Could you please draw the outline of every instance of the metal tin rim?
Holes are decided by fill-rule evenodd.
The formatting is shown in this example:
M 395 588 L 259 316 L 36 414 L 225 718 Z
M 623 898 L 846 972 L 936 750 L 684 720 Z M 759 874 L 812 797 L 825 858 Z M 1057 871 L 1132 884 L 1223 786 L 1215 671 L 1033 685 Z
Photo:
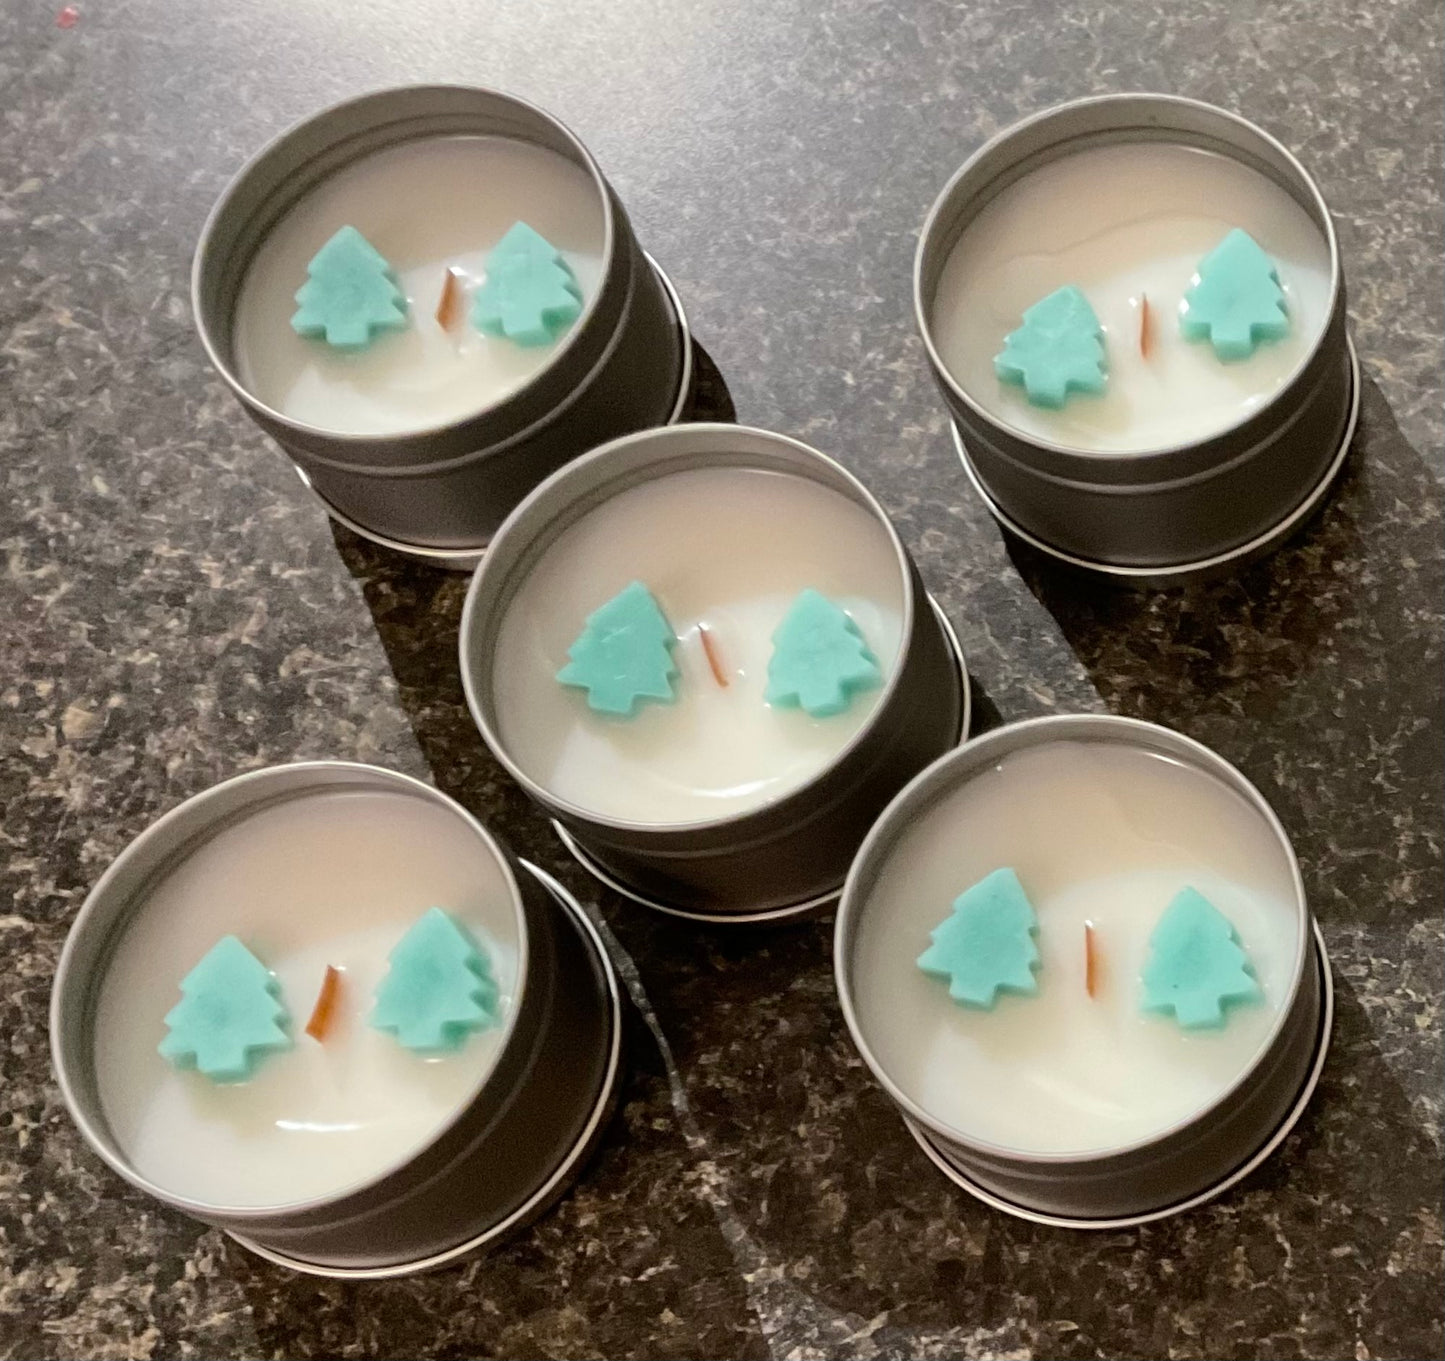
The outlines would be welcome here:
M 1242 545 L 1211 557 L 1168 566 L 1132 566 L 1079 557 L 1053 546 L 1021 527 L 999 506 L 982 481 L 970 459 L 956 423 L 950 421 L 953 442 L 971 486 L 994 518 L 1004 530 L 1043 554 L 1075 568 L 1118 578 L 1122 581 L 1141 586 L 1180 584 L 1247 564 L 1279 548 L 1321 507 L 1344 468 L 1357 427 L 1361 400 L 1361 369 L 1354 342 L 1347 332 L 1346 343 L 1350 365 L 1352 393 L 1346 422 L 1336 453 L 1313 488 L 1294 509 L 1272 527 Z
M 607 181 L 593 155 L 577 135 L 557 117 L 526 98 L 492 87 L 456 82 L 421 82 L 413 84 L 381 87 L 333 103 L 290 124 L 266 142 L 233 175 L 205 219 L 192 262 L 190 278 L 192 311 L 204 350 L 212 366 L 243 404 L 250 404 L 281 427 L 306 434 L 320 434 L 341 443 L 359 443 L 374 437 L 350 432 L 336 432 L 292 418 L 251 394 L 232 367 L 222 362 L 199 307 L 202 254 L 238 187 L 278 147 L 313 123 L 363 103 L 412 90 L 429 89 L 483 93 L 509 102 L 553 126 L 571 145 L 601 198 L 604 226 L 602 259 L 610 264 L 617 244 L 616 224 Z M 405 431 L 392 438 L 425 440 L 444 430 L 495 408 L 510 399 L 510 394 L 491 406 L 423 429 Z M 543 367 L 550 370 L 593 314 L 597 295 L 590 299 L 569 335 Z
M 949 390 L 979 417 L 1008 431 L 1013 436 L 1055 454 L 1086 457 L 1099 453 L 1032 435 L 985 411 L 953 375 L 936 348 L 925 309 L 922 288 L 924 250 L 956 185 L 987 155 L 1025 129 L 1075 109 L 1091 108 L 1144 99 L 1203 111 L 1225 119 L 1247 130 L 1277 152 L 1307 191 L 1316 210 L 1317 222 L 1329 248 L 1331 285 L 1326 317 L 1333 315 L 1341 287 L 1341 268 L 1337 235 L 1330 211 L 1314 178 L 1288 148 L 1250 119 L 1199 99 L 1148 91 L 1127 91 L 1063 101 L 1008 126 L 980 146 L 948 180 L 932 204 L 919 234 L 912 272 L 914 319 L 930 362 Z M 1259 417 L 1300 375 L 1322 342 L 1324 333 L 1266 403 L 1206 437 L 1209 441 L 1222 438 Z M 1171 445 L 1114 456 L 1139 458 L 1173 454 L 1196 446 L 1200 440 L 1187 440 Z
M 301 480 L 329 518 L 355 535 L 408 559 L 448 570 L 470 571 L 480 562 L 488 547 L 487 543 L 471 548 L 437 548 L 395 540 L 364 527 L 340 511 L 315 489 L 304 469 L 293 461 L 293 466 Z M 662 424 L 672 425 L 678 422 L 687 405 L 693 380 L 693 358 L 690 326 L 679 294 L 670 278 L 650 253 L 643 251 L 643 255 L 659 280 L 674 312 L 681 340 L 682 357 L 677 394 L 673 406 Z
M 698 924 L 731 926 L 778 925 L 805 919 L 825 911 L 838 900 L 843 886 L 802 902 L 760 911 L 724 912 L 713 913 L 689 911 L 650 898 L 623 884 L 597 863 L 562 823 L 553 818 L 551 826 L 564 847 L 581 866 L 604 886 L 633 902 L 664 915 Z M 958 737 L 955 746 L 967 739 L 971 723 L 971 686 L 965 658 L 955 628 L 931 592 L 926 598 L 942 628 L 946 642 L 959 670 L 962 682 L 962 699 Z
M 177 1195 L 147 1178 L 107 1147 L 107 1140 L 96 1135 L 76 1096 L 60 1042 L 64 1027 L 61 1004 L 82 924 L 140 847 L 218 791 L 275 777 L 278 772 L 322 772 L 339 768 L 364 773 L 407 788 L 438 803 L 468 826 L 497 860 L 510 891 L 516 919 L 518 966 L 516 996 L 499 1047 L 499 1054 L 512 1037 L 524 994 L 531 949 L 516 876 L 499 843 L 472 813 L 442 791 L 413 776 L 368 763 L 326 759 L 285 763 L 243 772 L 189 796 L 148 825 L 122 849 L 91 888 L 66 937 L 52 985 L 49 1012 L 52 1065 L 67 1110 L 88 1146 L 122 1179 L 159 1202 L 203 1220 L 221 1210 L 231 1219 L 261 1219 L 286 1209 L 296 1209 L 348 1197 L 384 1182 L 420 1152 L 452 1129 L 490 1081 L 493 1069 L 489 1067 L 458 1111 L 402 1157 L 364 1178 L 325 1196 L 278 1205 L 231 1207 Z
M 832 476 L 847 484 L 856 502 L 877 522 L 888 539 L 901 580 L 905 616 L 910 626 L 916 621 L 920 595 L 927 597 L 905 544 L 880 501 L 860 478 L 836 458 L 794 437 L 759 427 L 730 422 L 710 421 L 649 428 L 617 437 L 555 471 L 522 500 L 501 525 L 499 536 L 551 494 L 555 485 L 594 464 L 629 452 L 630 446 L 665 439 L 670 433 L 693 437 L 724 436 L 730 441 L 777 446 L 806 461 L 822 465 Z M 479 589 L 493 560 L 483 559 L 468 588 L 458 631 L 459 668 L 468 709 L 491 754 L 530 798 L 545 809 L 560 809 L 590 824 L 658 836 L 681 835 L 716 829 L 754 815 L 758 809 L 678 823 L 642 823 L 593 811 L 552 794 L 511 756 L 485 711 L 480 696 L 482 688 L 469 661 L 470 641 L 477 628 Z M 865 741 L 871 725 L 865 723 L 820 771 L 781 797 L 779 803 L 800 797 L 810 786 L 847 759 Z M 884 684 L 878 708 L 888 705 L 901 683 L 902 668 L 897 668 Z
M 395 1278 L 441 1269 L 490 1246 L 539 1217 L 567 1192 L 596 1146 L 617 1103 L 621 1062 L 622 1021 L 621 998 L 616 973 L 599 932 L 575 897 L 556 878 L 529 861 L 521 860 L 521 865 L 550 892 L 595 953 L 606 981 L 611 1037 L 607 1066 L 594 1107 L 578 1138 L 551 1176 L 519 1207 L 498 1224 L 468 1240 L 442 1252 L 408 1262 L 379 1267 L 345 1268 L 326 1266 L 286 1255 L 231 1230 L 225 1232 L 238 1244 L 271 1263 L 311 1276 L 348 1280 L 374 1280 Z
M 1110 1148 L 1061 1153 L 1020 1150 L 965 1135 L 936 1118 L 899 1087 L 873 1052 L 858 1018 L 849 973 L 850 940 L 846 937 L 852 918 L 840 909 L 834 932 L 834 985 L 850 1036 L 867 1069 L 907 1118 L 945 1138 L 988 1154 L 1042 1167 L 1071 1164 L 1094 1158 L 1115 1157 L 1146 1149 L 1213 1112 L 1249 1081 L 1256 1067 L 1278 1039 L 1295 1004 L 1305 973 L 1309 931 L 1302 928 L 1296 950 L 1290 986 L 1272 1026 L 1249 1062 L 1227 1086 L 1202 1108 L 1147 1136 Z M 854 859 L 844 890 L 845 899 L 894 811 L 934 776 L 935 768 L 966 750 L 974 751 L 999 740 L 999 735 L 1064 727 L 1079 720 L 1120 730 L 1161 733 L 1199 758 L 1206 773 L 1223 766 L 1272 831 L 1286 857 L 1304 927 L 1313 924 L 1298 859 L 1290 839 L 1273 808 L 1256 787 L 1233 763 L 1201 742 L 1177 730 L 1145 720 L 1108 713 L 1072 713 L 1041 716 L 1005 724 L 936 759 L 899 792 L 877 820 Z
M 1334 1004 L 1334 987 L 1326 945 L 1317 921 L 1312 925 L 1317 963 L 1321 977 L 1321 1013 L 1318 1028 L 1315 1057 L 1291 1108 L 1264 1143 L 1241 1165 L 1200 1192 L 1162 1208 L 1142 1214 L 1112 1218 L 1093 1218 L 1060 1216 L 1037 1211 L 1004 1198 L 973 1180 L 944 1156 L 924 1130 L 906 1115 L 902 1116 L 905 1125 L 931 1162 L 955 1185 L 992 1208 L 1015 1217 L 1045 1226 L 1089 1231 L 1128 1229 L 1187 1212 L 1223 1195 L 1264 1163 L 1294 1129 L 1312 1098 L 1325 1065 L 1332 1035 Z

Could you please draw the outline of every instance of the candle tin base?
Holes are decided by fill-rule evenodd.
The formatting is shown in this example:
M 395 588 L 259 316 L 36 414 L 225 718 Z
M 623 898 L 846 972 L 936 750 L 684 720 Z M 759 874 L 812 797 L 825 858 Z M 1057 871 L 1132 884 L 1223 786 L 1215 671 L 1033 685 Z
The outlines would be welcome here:
M 853 1041 L 869 1070 L 912 1127 L 918 1128 L 969 1189 L 980 1188 L 998 1203 L 1050 1223 L 1121 1224 L 1176 1212 L 1243 1175 L 1279 1141 L 1314 1088 L 1330 1032 L 1333 991 L 1323 947 L 1306 899 L 1302 877 L 1288 836 L 1260 792 L 1227 761 L 1197 741 L 1158 725 L 1104 713 L 1042 717 L 1004 725 L 941 757 L 902 791 L 878 820 L 854 860 L 838 909 L 833 958 L 839 999 Z M 1287 867 L 1296 931 L 1292 955 L 1271 1027 L 1246 1065 L 1206 1104 L 1147 1136 L 1112 1147 L 1060 1152 L 1038 1152 L 994 1144 L 959 1129 L 924 1107 L 895 1080 L 878 1056 L 858 1005 L 861 925 L 885 866 L 904 835 L 943 800 L 1019 752 L 1037 751 L 1057 742 L 1095 743 L 1148 753 L 1208 775 L 1250 807 Z
M 1224 1194 L 1257 1169 L 1278 1149 L 1300 1120 L 1315 1091 L 1327 1057 L 1333 1026 L 1334 992 L 1328 954 L 1317 922 L 1314 927 L 1314 944 L 1321 991 L 1321 1008 L 1318 1034 L 1312 1062 L 1292 1106 L 1257 1150 L 1234 1170 L 1200 1190 L 1146 1213 L 1106 1218 L 1055 1215 L 1042 1212 L 996 1194 L 956 1164 L 920 1125 L 905 1115 L 904 1123 L 927 1157 L 952 1183 L 995 1210 L 1045 1226 L 1085 1230 L 1114 1230 L 1130 1228 L 1188 1212 Z
M 731 926 L 780 926 L 820 915 L 835 906 L 841 891 L 841 883 L 835 889 L 796 904 L 750 911 L 704 912 L 687 909 L 653 899 L 622 883 L 594 860 L 560 821 L 553 819 L 553 829 L 566 850 L 584 869 L 604 886 L 640 905 L 666 915 L 695 923 Z M 943 631 L 960 674 L 963 687 L 963 705 L 956 744 L 967 739 L 971 723 L 971 692 L 965 658 L 954 627 L 934 597 L 930 593 L 928 601 Z
M 70 1114 L 91 1148 L 119 1175 L 157 1201 L 238 1236 L 253 1250 L 315 1274 L 364 1277 L 407 1274 L 456 1259 L 536 1217 L 569 1184 L 598 1138 L 616 1093 L 622 1037 L 619 984 L 596 931 L 572 898 L 545 874 L 514 859 L 465 809 L 430 785 L 390 770 L 348 762 L 318 761 L 251 771 L 197 794 L 163 816 L 132 841 L 95 884 L 68 935 L 51 994 L 51 1041 L 55 1071 Z M 138 1170 L 109 1127 L 96 1066 L 96 1002 L 117 941 L 156 884 L 231 825 L 255 813 L 341 791 L 404 794 L 445 810 L 503 870 L 516 925 L 517 977 L 496 1057 L 457 1111 L 413 1149 L 363 1180 L 308 1200 L 272 1205 L 234 1206 L 176 1194 Z
M 884 511 L 864 486 L 834 459 L 798 441 L 768 431 L 724 423 L 685 423 L 626 436 L 594 450 L 544 481 L 507 519 L 474 576 L 462 615 L 459 642 L 460 667 L 469 709 L 488 747 L 527 793 L 611 879 L 642 898 L 689 913 L 728 919 L 797 910 L 833 894 L 872 822 L 896 791 L 932 760 L 956 746 L 968 691 L 946 631 L 931 607 L 919 573 Z M 594 811 L 555 795 L 516 761 L 500 733 L 495 678 L 498 641 L 508 609 L 539 559 L 573 524 L 611 497 L 674 473 L 729 468 L 778 473 L 822 486 L 852 502 L 885 532 L 902 591 L 902 636 L 896 662 L 866 723 L 812 776 L 771 802 L 722 817 L 676 823 L 646 822 Z
M 200 337 L 212 364 L 252 418 L 283 449 L 331 511 L 362 533 L 432 560 L 468 554 L 485 544 L 512 508 L 549 474 L 605 440 L 665 423 L 676 406 L 690 353 L 673 291 L 647 259 L 616 194 L 583 144 L 561 123 L 527 101 L 484 88 L 436 84 L 384 90 L 335 104 L 283 133 L 239 171 L 213 210 L 200 236 L 192 272 L 192 304 Z M 242 288 L 250 264 L 269 233 L 307 192 L 372 154 L 431 138 L 502 137 L 551 152 L 579 168 L 592 183 L 603 225 L 602 274 L 595 291 L 548 361 L 521 386 L 480 411 L 439 425 L 380 434 L 345 434 L 301 422 L 262 401 L 242 380 L 235 333 Z
M 598 931 L 577 900 L 560 882 L 530 862 L 520 861 L 521 866 L 551 894 L 578 935 L 580 944 L 594 959 L 607 987 L 609 1043 L 607 1065 L 602 1084 L 581 1131 L 563 1150 L 554 1170 L 517 1209 L 458 1245 L 427 1257 L 380 1267 L 345 1268 L 322 1265 L 273 1250 L 233 1230 L 227 1232 L 237 1243 L 268 1261 L 301 1273 L 344 1280 L 383 1279 L 427 1272 L 454 1265 L 468 1257 L 494 1247 L 539 1218 L 571 1188 L 597 1146 L 617 1105 L 620 1090 L 622 1021 L 621 1000 L 617 979 Z
M 1297 159 L 1271 135 L 1235 114 L 1186 97 L 1132 93 L 1089 97 L 1049 109 L 1010 128 L 979 149 L 944 188 L 924 224 L 914 265 L 915 317 L 936 382 L 965 448 L 970 473 L 1001 520 L 1052 555 L 1138 582 L 1187 580 L 1192 575 L 1228 570 L 1274 546 L 1293 526 L 1293 517 L 1330 479 L 1346 445 L 1359 387 L 1346 329 L 1346 289 L 1333 222 L 1317 186 Z M 1019 429 L 987 410 L 955 377 L 939 350 L 934 313 L 945 268 L 964 232 L 994 200 L 1019 179 L 1053 162 L 1091 148 L 1163 142 L 1224 156 L 1266 177 L 1304 211 L 1329 250 L 1329 294 L 1321 331 L 1297 368 L 1264 400 L 1230 426 L 1169 447 L 1129 451 L 1090 449 L 1059 443 Z
M 313 485 L 304 468 L 296 463 L 296 471 L 302 482 L 312 493 L 329 518 L 355 535 L 411 561 L 446 570 L 469 572 L 476 568 L 487 548 L 485 541 L 474 547 L 457 549 L 428 547 L 392 539 L 358 523 L 328 501 Z M 669 425 L 677 423 L 687 409 L 692 394 L 693 360 L 690 328 L 680 296 L 668 275 L 648 252 L 643 252 L 665 293 L 675 317 L 683 355 L 675 402 L 662 424 Z
M 1274 526 L 1230 551 L 1210 557 L 1169 566 L 1137 567 L 1077 556 L 1040 539 L 1010 518 L 989 490 L 969 455 L 958 425 L 951 423 L 953 440 L 962 465 L 978 497 L 1005 532 L 1051 558 L 1076 569 L 1110 577 L 1120 584 L 1135 587 L 1158 587 L 1206 581 L 1224 576 L 1272 553 L 1300 531 L 1323 506 L 1343 472 L 1358 422 L 1361 378 L 1359 360 L 1352 340 L 1347 337 L 1351 376 L 1351 391 L 1347 421 L 1333 458 L 1302 502 Z

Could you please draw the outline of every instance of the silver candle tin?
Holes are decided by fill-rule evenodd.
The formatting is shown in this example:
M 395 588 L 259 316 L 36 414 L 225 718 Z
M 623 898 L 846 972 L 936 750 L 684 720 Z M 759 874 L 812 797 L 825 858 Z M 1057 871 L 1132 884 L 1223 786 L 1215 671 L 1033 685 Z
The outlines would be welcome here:
M 245 773 L 191 798 L 160 818 L 125 849 L 91 890 L 66 940 L 53 987 L 50 1016 L 53 1061 L 64 1099 L 84 1138 L 111 1168 L 136 1187 L 175 1209 L 222 1228 L 258 1254 L 300 1271 L 335 1277 L 386 1277 L 433 1269 L 490 1244 L 541 1214 L 568 1187 L 597 1141 L 613 1108 L 620 1066 L 621 1020 L 618 982 L 595 929 L 577 903 L 548 875 L 511 857 L 460 805 L 431 787 L 399 773 L 365 765 L 323 760 Z M 467 1105 L 424 1146 L 380 1176 L 334 1196 L 277 1208 L 228 1207 L 176 1197 L 137 1172 L 111 1134 L 99 1100 L 94 1063 L 94 1003 L 112 948 L 153 882 L 223 828 L 267 806 L 339 789 L 372 789 L 406 794 L 448 809 L 501 862 L 513 892 L 518 934 L 518 984 L 501 1054 Z
M 1322 503 L 1345 460 L 1358 412 L 1359 370 L 1346 331 L 1345 287 L 1333 221 L 1315 183 L 1293 155 L 1271 136 L 1239 116 L 1195 100 L 1156 94 L 1123 94 L 1088 98 L 1055 107 L 1015 125 L 981 147 L 952 178 L 930 211 L 921 234 L 914 270 L 915 314 L 931 367 L 949 409 L 964 466 L 987 506 L 1006 529 L 1057 559 L 1139 584 L 1167 584 L 1224 572 L 1260 556 L 1282 543 Z M 1220 153 L 1250 166 L 1280 186 L 1306 211 L 1329 245 L 1332 285 L 1328 320 L 1314 348 L 1291 379 L 1249 418 L 1198 442 L 1141 452 L 1081 451 L 1024 434 L 986 412 L 948 372 L 933 337 L 932 312 L 941 273 L 960 236 L 985 205 L 1011 184 L 1052 160 L 1098 145 L 1147 141 L 1184 144 Z
M 1027 720 L 995 729 L 935 762 L 898 795 L 869 834 L 850 871 L 836 920 L 835 975 L 841 1006 L 856 1047 L 932 1161 L 957 1184 L 997 1209 L 1038 1222 L 1074 1228 L 1121 1228 L 1179 1213 L 1217 1196 L 1253 1170 L 1292 1130 L 1313 1092 L 1325 1058 L 1332 1024 L 1333 992 L 1324 942 L 1310 914 L 1292 845 L 1267 801 L 1239 771 L 1211 750 L 1175 731 L 1142 721 L 1108 715 L 1066 715 Z M 1020 1152 L 974 1140 L 931 1116 L 895 1084 L 874 1054 L 854 1006 L 855 946 L 860 918 L 880 870 L 904 829 L 942 797 L 1019 750 L 1060 740 L 1118 744 L 1163 754 L 1211 775 L 1244 798 L 1271 829 L 1292 870 L 1300 927 L 1289 995 L 1261 1052 L 1233 1086 L 1206 1108 L 1156 1136 L 1106 1152 L 1081 1155 Z
M 459 646 L 463 683 L 471 713 L 487 745 L 527 793 L 552 816 L 566 844 L 599 879 L 643 904 L 692 919 L 737 924 L 773 921 L 816 911 L 836 897 L 854 852 L 881 809 L 914 774 L 961 739 L 968 719 L 968 684 L 955 641 L 924 589 L 915 567 L 882 508 L 860 482 L 834 460 L 798 441 L 766 431 L 727 424 L 685 424 L 624 437 L 580 459 L 537 488 L 503 525 L 471 584 L 462 617 Z M 904 583 L 904 629 L 899 658 L 872 718 L 831 763 L 803 786 L 760 808 L 715 820 L 678 824 L 639 823 L 607 818 L 558 798 L 517 765 L 498 734 L 492 684 L 492 661 L 500 622 L 524 575 L 564 530 L 598 504 L 639 483 L 692 468 L 728 466 L 774 470 L 810 479 L 847 497 L 873 515 L 888 533 Z
M 283 448 L 335 520 L 387 547 L 448 567 L 473 566 L 502 518 L 543 478 L 582 452 L 614 436 L 678 419 L 687 399 L 692 361 L 686 323 L 673 286 L 641 249 L 616 194 L 581 141 L 552 116 L 520 99 L 487 89 L 458 86 L 414 86 L 381 91 L 335 105 L 281 134 L 242 168 L 223 194 L 203 228 L 192 269 L 192 301 L 198 332 L 213 365 L 257 424 Z M 415 432 L 380 436 L 339 434 L 293 420 L 261 402 L 244 388 L 232 349 L 236 304 L 246 271 L 264 236 L 313 187 L 358 159 L 403 142 L 458 135 L 499 135 L 541 146 L 581 166 L 594 183 L 604 214 L 604 272 L 598 290 L 547 366 L 515 393 L 463 420 Z

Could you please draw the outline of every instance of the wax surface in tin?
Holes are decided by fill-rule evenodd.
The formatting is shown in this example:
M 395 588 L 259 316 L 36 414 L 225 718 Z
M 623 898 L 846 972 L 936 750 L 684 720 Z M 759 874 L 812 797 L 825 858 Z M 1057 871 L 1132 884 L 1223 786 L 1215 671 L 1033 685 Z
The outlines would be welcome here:
M 455 814 L 414 795 L 376 791 L 330 791 L 267 806 L 222 829 L 150 886 L 110 960 L 99 990 L 94 1041 L 101 1106 L 119 1144 L 138 1171 L 168 1193 L 222 1206 L 280 1205 L 335 1194 L 400 1162 L 453 1118 L 498 1058 L 502 1025 L 474 1034 L 454 1055 L 419 1057 L 366 1023 L 391 950 L 428 907 L 442 904 L 486 946 L 499 988 L 498 1015 L 508 1016 L 516 986 L 517 948 L 515 917 L 501 863 Z M 245 1084 L 217 1085 L 196 1072 L 179 1072 L 155 1052 L 182 976 L 222 934 L 237 934 L 277 975 L 295 1026 L 293 1049 L 267 1058 Z M 324 1043 L 303 1033 L 329 964 L 343 971 Z
M 480 411 L 516 391 L 553 359 L 558 345 L 523 346 L 481 333 L 470 321 L 472 291 L 485 276 L 487 256 L 516 221 L 525 221 L 560 250 L 588 303 L 597 291 L 603 263 L 604 221 L 601 199 L 588 173 L 559 155 L 535 146 L 498 137 L 430 138 L 387 148 L 349 165 L 305 195 L 265 238 L 247 270 L 238 302 L 234 338 L 240 379 L 258 399 L 295 420 L 337 433 L 380 435 L 436 427 Z M 406 329 L 378 337 L 363 351 L 349 354 L 293 333 L 294 293 L 307 278 L 307 264 L 333 233 L 345 225 L 355 226 L 391 265 L 409 303 Z M 465 296 L 450 328 L 435 316 L 452 270 L 460 275 Z
M 1246 165 L 1221 155 L 1165 142 L 1098 146 L 1048 162 L 1001 191 L 964 230 L 945 264 L 927 314 L 940 357 L 956 381 L 989 415 L 1020 432 L 1065 446 L 1098 451 L 1141 451 L 1192 442 L 1231 426 L 1265 404 L 1300 367 L 1323 331 L 1330 302 L 1330 256 L 1326 238 L 1284 189 Z M 1241 362 L 1222 363 L 1209 347 L 1180 335 L 1179 308 L 1201 260 L 1218 246 L 1233 227 L 1250 232 L 1276 264 L 1289 315 L 1289 333 Z M 1058 288 L 1080 288 L 1103 326 L 1108 379 L 1103 396 L 1073 393 L 1058 411 L 1031 404 L 1020 387 L 999 380 L 993 361 L 1028 309 Z M 1148 331 L 1141 336 L 1142 301 L 1148 298 Z
M 505 611 L 495 649 L 492 678 L 501 743 L 526 773 L 551 793 L 590 812 L 646 823 L 681 823 L 721 817 L 776 800 L 827 766 L 867 722 L 882 695 L 902 643 L 904 582 L 889 534 L 872 514 L 843 495 L 806 478 L 743 467 L 692 470 L 664 475 L 614 495 L 566 529 L 535 563 Z M 589 711 L 584 694 L 555 681 L 588 614 L 636 579 L 651 589 L 680 640 L 671 657 L 680 670 L 674 703 L 643 705 L 633 718 L 618 719 Z M 844 712 L 824 718 L 764 701 L 773 634 L 802 589 L 819 589 L 853 618 L 881 669 L 884 684 L 855 694 Z

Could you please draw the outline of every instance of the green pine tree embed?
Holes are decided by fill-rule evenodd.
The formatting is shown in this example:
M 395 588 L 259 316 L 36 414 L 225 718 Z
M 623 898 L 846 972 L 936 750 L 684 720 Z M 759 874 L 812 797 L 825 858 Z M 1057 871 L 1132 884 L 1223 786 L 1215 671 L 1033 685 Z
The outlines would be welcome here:
M 1062 408 L 1072 391 L 1098 395 L 1105 390 L 1107 370 L 1102 328 L 1085 295 L 1075 286 L 1062 286 L 1023 312 L 1023 325 L 1006 336 L 1003 351 L 994 358 L 995 372 L 1001 381 L 1024 387 L 1027 400 L 1034 406 L 1052 409 Z
M 881 681 L 881 669 L 853 618 L 817 590 L 806 588 L 796 598 L 772 636 L 773 652 L 769 662 L 765 702 L 779 707 L 804 709 L 812 718 L 838 715 L 848 708 L 855 693 L 877 686 Z
M 536 347 L 552 343 L 581 315 L 583 295 L 573 272 L 561 253 L 526 223 L 516 222 L 487 257 L 485 278 L 474 296 L 472 323 L 484 333 L 508 339 L 521 347 Z
M 926 973 L 949 980 L 951 999 L 968 1006 L 991 1010 L 1000 991 L 1031 995 L 1037 992 L 1035 973 L 1041 958 L 1033 938 L 1039 928 L 1035 911 L 1014 870 L 1006 868 L 994 871 L 955 899 L 952 914 L 930 933 L 932 943 L 917 960 L 917 966 Z
M 555 676 L 561 684 L 588 690 L 588 706 L 595 711 L 621 717 L 632 717 L 642 699 L 671 703 L 675 698 L 674 680 L 680 674 L 670 654 L 677 643 L 676 635 L 649 589 L 636 580 L 589 615 L 582 632 L 568 650 L 569 662 Z
M 291 1048 L 288 1012 L 280 998 L 278 979 L 234 936 L 223 937 L 181 981 L 182 1000 L 164 1017 L 168 1032 L 157 1051 L 179 1069 L 196 1069 L 216 1082 L 240 1082 L 250 1077 L 256 1064 L 265 1054 Z
M 369 1023 L 375 1029 L 393 1033 L 401 1045 L 418 1052 L 441 1052 L 458 1049 L 471 1032 L 495 1025 L 498 991 L 487 955 L 468 930 L 444 910 L 433 906 L 415 923 L 388 955 L 389 971 L 376 990 L 376 1001 Z
M 1194 888 L 1184 888 L 1171 901 L 1150 936 L 1150 955 L 1142 974 L 1143 991 L 1142 1010 L 1172 1014 L 1183 1028 L 1216 1028 L 1224 1025 L 1228 1005 L 1261 1000 L 1262 992 L 1251 963 L 1230 921 Z
M 293 329 L 300 336 L 322 338 L 335 349 L 358 350 L 367 347 L 377 332 L 403 329 L 406 324 L 407 302 L 387 261 L 356 228 L 344 225 L 323 245 L 308 265 L 308 278 L 294 296 L 299 308 L 290 321 Z
M 1261 342 L 1283 339 L 1290 325 L 1275 263 L 1248 233 L 1236 227 L 1200 262 L 1194 284 L 1185 295 L 1180 318 L 1181 333 L 1189 340 L 1211 342 L 1216 358 L 1227 362 L 1248 359 Z

